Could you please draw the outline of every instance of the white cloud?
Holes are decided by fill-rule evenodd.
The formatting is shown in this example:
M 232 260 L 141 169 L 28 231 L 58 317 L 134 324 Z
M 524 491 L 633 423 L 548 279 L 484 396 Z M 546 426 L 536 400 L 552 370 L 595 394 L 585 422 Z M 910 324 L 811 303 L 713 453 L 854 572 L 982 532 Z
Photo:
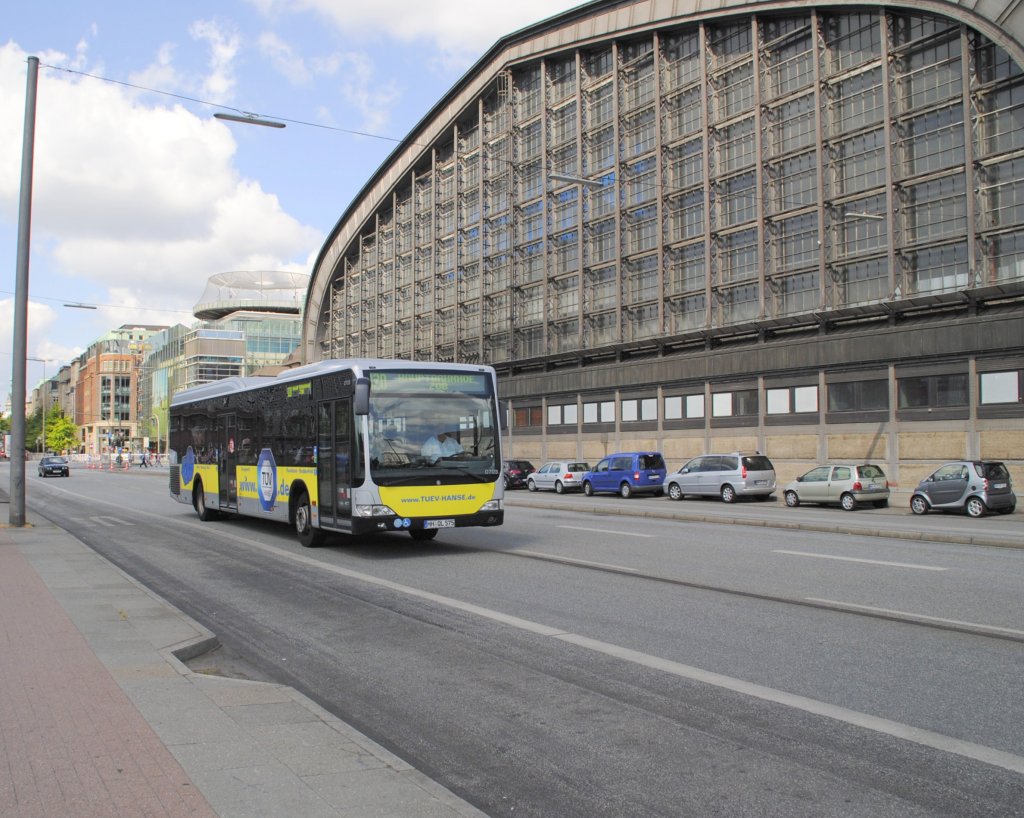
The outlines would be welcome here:
M 350 0 L 249 0 L 267 16 L 312 11 L 328 19 L 342 32 L 371 36 L 377 34 L 405 42 L 424 40 L 432 42 L 450 68 L 465 68 L 503 36 L 581 4 L 578 0 L 520 0 L 516 2 L 481 4 L 467 3 L 462 0 L 383 0 L 355 3 Z
M 269 59 L 276 70 L 294 85 L 301 86 L 306 86 L 310 84 L 312 79 L 311 73 L 300 56 L 296 54 L 289 44 L 273 32 L 265 32 L 259 37 L 258 44 L 261 54 Z
M 40 69 L 36 127 L 32 233 L 32 294 L 46 294 L 47 273 L 53 281 L 59 276 L 68 300 L 125 305 L 98 325 L 96 336 L 70 339 L 86 345 L 109 328 L 124 323 L 126 313 L 135 307 L 159 306 L 166 314 L 138 313 L 128 319 L 150 323 L 186 323 L 211 274 L 236 269 L 279 269 L 305 260 L 319 248 L 323 235 L 284 212 L 276 196 L 264 191 L 258 182 L 241 177 L 234 165 L 236 144 L 229 127 L 123 86 L 75 77 L 44 67 Z M 0 45 L 0 220 L 12 233 L 17 222 L 24 101 L 26 54 L 15 44 Z M 59 332 L 53 309 L 36 304 L 29 324 L 31 356 L 49 340 L 55 345 L 44 357 L 60 357 Z M 0 325 L 0 353 L 9 352 L 11 330 Z M 45 64 L 67 64 L 64 55 L 50 54 L 40 60 Z M 172 70 L 169 49 L 157 63 L 161 70 Z M 10 324 L 9 307 L 0 322 Z M 81 289 L 67 286 L 77 280 Z
M 195 21 L 190 28 L 190 34 L 198 41 L 204 41 L 210 46 L 210 58 L 209 62 L 211 73 L 206 77 L 201 90 L 204 99 L 215 102 L 225 103 L 232 100 L 236 82 L 233 63 L 240 49 L 241 40 L 238 34 L 215 21 Z
M 364 54 L 354 53 L 338 55 L 341 63 L 339 74 L 343 77 L 341 88 L 342 96 L 358 113 L 361 119 L 358 129 L 371 134 L 380 134 L 386 132 L 392 105 L 399 99 L 401 92 L 394 82 L 374 85 L 375 73 L 372 60 Z

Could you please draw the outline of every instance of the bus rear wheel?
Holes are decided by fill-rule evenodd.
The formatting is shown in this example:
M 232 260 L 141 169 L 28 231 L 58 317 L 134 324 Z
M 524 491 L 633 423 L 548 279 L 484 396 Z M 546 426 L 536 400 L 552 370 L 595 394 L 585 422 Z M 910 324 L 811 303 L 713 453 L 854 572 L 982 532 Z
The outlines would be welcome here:
M 205 522 L 213 520 L 218 516 L 217 512 L 211 509 L 206 505 L 205 492 L 201 481 L 197 481 L 193 491 L 193 505 L 200 520 Z
M 316 547 L 323 543 L 323 532 L 313 526 L 311 507 L 308 493 L 302 492 L 299 496 L 295 509 L 295 526 L 298 539 L 301 545 L 305 547 Z

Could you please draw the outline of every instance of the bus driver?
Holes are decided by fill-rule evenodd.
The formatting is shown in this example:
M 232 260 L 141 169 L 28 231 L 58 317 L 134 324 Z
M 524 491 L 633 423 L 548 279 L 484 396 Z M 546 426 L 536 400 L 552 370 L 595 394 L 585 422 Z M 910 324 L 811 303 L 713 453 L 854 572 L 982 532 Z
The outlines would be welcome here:
M 435 436 L 429 437 L 424 443 L 421 449 L 421 455 L 432 463 L 436 463 L 440 458 L 455 456 L 463 453 L 464 449 L 452 432 L 440 432 Z

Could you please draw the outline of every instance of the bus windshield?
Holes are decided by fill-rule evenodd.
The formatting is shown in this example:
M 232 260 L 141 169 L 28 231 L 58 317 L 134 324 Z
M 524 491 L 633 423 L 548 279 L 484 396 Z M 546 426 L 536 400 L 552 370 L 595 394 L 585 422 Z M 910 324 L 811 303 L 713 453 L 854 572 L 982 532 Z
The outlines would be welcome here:
M 373 373 L 369 414 L 367 418 L 371 478 L 379 486 L 410 485 L 441 482 L 495 482 L 500 474 L 497 443 L 499 434 L 492 383 L 486 375 L 463 376 L 457 379 L 432 375 L 430 388 L 424 389 L 422 381 L 408 382 L 396 381 L 393 375 Z

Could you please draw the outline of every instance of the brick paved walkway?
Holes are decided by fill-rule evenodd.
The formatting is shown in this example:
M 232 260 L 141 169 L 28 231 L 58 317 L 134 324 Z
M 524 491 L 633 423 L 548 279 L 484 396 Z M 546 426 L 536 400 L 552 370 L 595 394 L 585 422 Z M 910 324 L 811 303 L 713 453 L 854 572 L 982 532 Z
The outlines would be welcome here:
M 0 547 L 0 817 L 5 818 L 53 818 L 60 815 L 77 818 L 212 817 L 216 814 L 106 669 L 16 545 L 3 543 Z

